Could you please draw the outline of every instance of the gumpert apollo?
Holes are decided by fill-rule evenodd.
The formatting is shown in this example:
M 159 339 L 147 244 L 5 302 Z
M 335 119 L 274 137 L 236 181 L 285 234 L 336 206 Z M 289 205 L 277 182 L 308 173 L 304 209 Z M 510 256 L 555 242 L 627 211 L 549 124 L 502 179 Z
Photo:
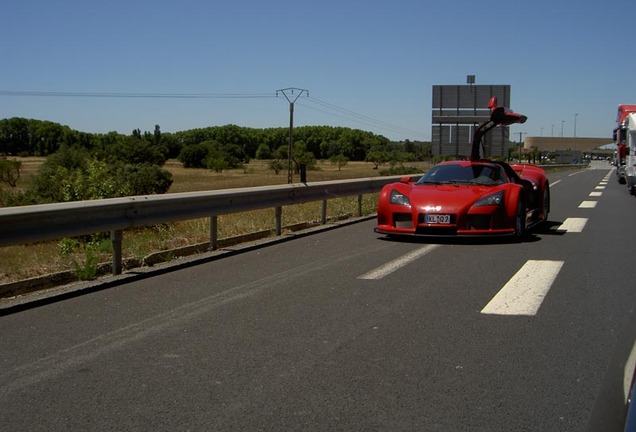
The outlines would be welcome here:
M 549 183 L 544 170 L 536 165 L 526 164 L 511 164 L 501 161 L 485 159 L 480 156 L 485 134 L 496 126 L 525 122 L 527 117 L 498 106 L 496 98 L 492 97 L 489 102 L 490 119 L 479 125 L 474 134 L 470 159 L 449 161 L 437 164 L 415 181 L 410 177 L 403 177 L 400 182 L 387 185 L 380 191 L 375 232 L 390 235 L 435 236 L 479 236 L 506 235 L 522 238 L 530 228 L 547 220 L 550 207 Z

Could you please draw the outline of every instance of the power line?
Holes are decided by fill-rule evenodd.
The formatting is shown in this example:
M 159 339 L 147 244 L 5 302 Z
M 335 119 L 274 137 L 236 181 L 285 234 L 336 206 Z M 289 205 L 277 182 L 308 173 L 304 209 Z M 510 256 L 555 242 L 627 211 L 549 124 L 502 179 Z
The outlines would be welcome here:
M 17 97 L 51 97 L 74 98 L 139 98 L 192 99 L 270 99 L 278 97 L 279 90 L 276 94 L 268 93 L 153 93 L 127 92 L 84 92 L 62 91 L 22 91 L 0 90 L 0 96 Z M 422 135 L 423 131 L 414 130 L 380 120 L 348 109 L 342 108 L 328 102 L 315 98 L 306 97 L 298 104 L 307 108 L 356 123 L 377 128 L 396 133 Z
M 39 91 L 10 91 L 0 90 L 0 96 L 23 96 L 46 97 L 77 97 L 110 98 L 166 98 L 189 99 L 200 99 L 247 98 L 275 98 L 275 95 L 262 93 L 252 94 L 228 93 L 229 94 L 217 93 L 200 93 L 190 94 L 168 93 L 122 93 L 100 92 L 61 92 Z
M 413 134 L 420 135 L 424 132 L 410 129 L 377 120 L 365 120 L 361 117 L 349 116 L 343 115 L 339 111 L 332 112 L 308 105 L 304 104 L 299 104 L 307 108 L 350 121 L 356 123 L 374 127 L 397 133 L 408 134 Z
M 410 129 L 390 123 L 361 114 L 348 109 L 342 108 L 322 100 L 315 98 L 308 98 L 306 100 L 314 103 L 329 111 L 303 104 L 302 105 L 314 110 L 359 123 L 372 126 L 399 133 L 419 134 L 423 134 L 423 132 Z

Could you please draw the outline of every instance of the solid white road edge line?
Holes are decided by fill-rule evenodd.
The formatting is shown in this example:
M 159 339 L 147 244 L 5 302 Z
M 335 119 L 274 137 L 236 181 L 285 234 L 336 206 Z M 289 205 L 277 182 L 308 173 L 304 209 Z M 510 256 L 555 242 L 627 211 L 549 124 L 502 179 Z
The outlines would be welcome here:
M 630 352 L 628 359 L 625 365 L 624 372 L 623 386 L 624 390 L 624 399 L 626 403 L 628 400 L 634 371 L 636 366 L 636 340 Z
M 491 300 L 480 312 L 484 314 L 507 315 L 519 315 L 534 316 L 537 312 L 564 263 L 563 261 L 536 260 L 529 260 L 522 267 Z
M 441 245 L 426 245 L 425 247 L 419 248 L 407 254 L 402 256 L 358 277 L 357 279 L 374 280 L 380 279 L 388 275 L 415 260 L 427 254 L 440 246 Z

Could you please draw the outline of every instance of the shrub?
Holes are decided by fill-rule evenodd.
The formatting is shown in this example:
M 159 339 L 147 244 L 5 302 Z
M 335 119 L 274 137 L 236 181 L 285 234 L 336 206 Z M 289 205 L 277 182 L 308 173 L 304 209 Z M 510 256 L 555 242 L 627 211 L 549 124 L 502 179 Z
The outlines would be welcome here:
M 0 181 L 8 184 L 12 187 L 15 188 L 20 177 L 21 162 L 19 161 L 6 159 L 6 157 L 0 157 Z

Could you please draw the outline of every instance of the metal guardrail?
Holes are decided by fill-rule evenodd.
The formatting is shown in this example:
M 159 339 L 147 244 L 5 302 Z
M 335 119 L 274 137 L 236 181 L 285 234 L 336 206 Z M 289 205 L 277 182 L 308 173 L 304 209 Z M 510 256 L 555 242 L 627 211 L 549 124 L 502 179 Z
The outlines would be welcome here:
M 5 246 L 57 239 L 110 231 L 113 245 L 113 274 L 122 273 L 122 254 L 121 243 L 124 230 L 168 222 L 210 217 L 210 248 L 216 250 L 217 230 L 217 216 L 221 215 L 275 207 L 276 234 L 281 235 L 282 206 L 318 201 L 323 201 L 322 222 L 326 224 L 326 206 L 329 199 L 358 195 L 358 212 L 361 216 L 361 195 L 378 192 L 384 185 L 400 180 L 403 176 L 390 176 L 347 180 L 221 190 L 215 191 L 142 196 L 16 207 L 0 208 L 0 246 Z

